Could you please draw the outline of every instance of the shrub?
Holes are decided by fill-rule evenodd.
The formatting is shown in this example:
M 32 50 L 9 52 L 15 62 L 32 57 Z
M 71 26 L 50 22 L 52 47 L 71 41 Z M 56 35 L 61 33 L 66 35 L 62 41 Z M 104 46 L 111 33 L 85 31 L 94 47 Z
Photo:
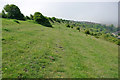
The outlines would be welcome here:
M 70 28 L 70 25 L 68 24 L 66 24 L 66 27 Z
M 5 28 L 6 29 L 2 29 L 5 30 L 3 31 L 10 32 L 10 30 Z
M 53 27 L 52 26 L 47 18 L 43 16 L 40 12 L 35 12 L 34 16 L 33 17 L 33 18 L 35 21 L 36 22 L 39 24 L 49 27 Z
M 73 28 L 73 25 L 70 27 Z
M 119 39 L 117 45 L 119 45 L 120 47 L 120 41 Z
M 54 17 L 52 17 L 52 20 L 56 21 L 56 18 Z
M 30 20 L 30 17 L 28 16 L 25 17 L 26 20 Z
M 18 7 L 19 6 L 17 6 L 13 4 L 9 5 L 10 4 L 5 5 L 3 12 L 4 11 L 6 11 L 1 13 L 6 16 L 8 18 L 12 19 L 25 20 L 24 15 L 23 15 Z M 6 14 L 5 15 L 5 13 L 6 13 Z M 4 16 L 3 15 L 3 17 L 4 17 Z
M 95 38 L 99 38 L 99 36 L 95 36 Z
M 90 31 L 89 30 L 85 30 L 85 34 L 90 34 Z
M 2 16 L 2 18 L 7 18 L 7 16 L 4 11 L 3 9 L 1 14 Z
M 36 22 L 40 24 L 41 23 L 44 21 L 44 16 L 39 12 L 35 12 L 33 18 L 35 21 Z
M 52 22 L 53 24 L 54 22 L 52 19 L 52 18 L 49 17 L 48 20 Z
M 81 27 L 77 27 L 76 29 L 79 30 L 80 33 L 80 28 Z
M 93 36 L 95 34 L 92 32 L 89 34 Z
M 60 23 L 60 20 L 58 19 L 56 19 L 56 22 Z
M 16 20 L 12 20 L 15 22 L 19 24 L 20 24 L 20 22 Z
M 30 14 L 30 19 L 33 20 L 33 16 L 34 15 Z

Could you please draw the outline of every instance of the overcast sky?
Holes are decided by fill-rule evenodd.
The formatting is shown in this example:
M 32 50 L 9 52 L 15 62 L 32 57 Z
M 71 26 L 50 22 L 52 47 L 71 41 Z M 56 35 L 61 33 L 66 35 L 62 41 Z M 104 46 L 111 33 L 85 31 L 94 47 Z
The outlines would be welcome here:
M 118 23 L 118 1 L 120 0 L 0 0 L 0 10 L 2 10 L 4 6 L 4 5 L 9 4 L 14 4 L 18 6 L 23 14 L 26 15 L 34 14 L 34 12 L 40 12 L 44 15 L 50 17 L 55 17 L 65 19 L 67 19 L 79 21 L 87 21 L 96 22 L 104 24 L 112 24 L 117 25 Z

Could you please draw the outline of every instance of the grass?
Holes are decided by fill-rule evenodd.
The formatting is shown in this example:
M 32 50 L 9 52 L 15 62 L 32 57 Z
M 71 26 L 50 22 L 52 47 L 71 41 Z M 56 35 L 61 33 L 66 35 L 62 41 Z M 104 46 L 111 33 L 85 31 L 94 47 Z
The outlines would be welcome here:
M 19 21 L 18 20 L 19 24 L 14 21 L 14 20 L 10 19 L 10 20 L 6 19 L 2 19 L 2 65 L 3 75 L 2 73 L 3 78 L 55 78 L 118 78 L 118 47 L 116 44 L 100 39 L 98 39 L 94 37 L 89 35 L 87 37 L 85 34 L 74 29 L 67 28 L 64 24 L 54 23 L 53 26 L 55 28 L 51 28 L 36 24 L 30 21 Z

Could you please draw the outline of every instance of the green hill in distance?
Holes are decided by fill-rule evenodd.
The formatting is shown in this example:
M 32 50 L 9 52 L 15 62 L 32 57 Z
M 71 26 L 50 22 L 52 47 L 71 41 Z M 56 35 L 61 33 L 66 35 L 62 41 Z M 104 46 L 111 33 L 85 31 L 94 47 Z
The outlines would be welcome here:
M 52 23 L 52 28 L 46 27 L 42 25 L 35 23 L 31 20 L 26 21 L 22 21 L 18 20 L 16 21 L 13 19 L 3 19 L 2 17 L 2 72 L 3 70 L 2 77 L 5 78 L 118 78 L 118 45 L 100 38 L 96 38 L 96 37 L 90 35 L 86 35 L 84 32 L 76 30 L 76 28 L 70 28 L 66 27 L 66 23 L 62 23 L 56 22 Z

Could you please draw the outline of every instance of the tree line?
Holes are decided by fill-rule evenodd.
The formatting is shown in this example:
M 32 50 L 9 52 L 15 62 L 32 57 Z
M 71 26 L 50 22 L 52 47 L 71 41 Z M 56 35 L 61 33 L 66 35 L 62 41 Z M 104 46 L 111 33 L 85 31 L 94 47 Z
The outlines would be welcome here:
M 2 17 L 3 18 L 13 19 L 22 20 L 29 20 L 27 19 L 32 20 L 33 20 L 37 23 L 48 27 L 52 27 L 52 26 L 47 18 L 44 16 L 39 12 L 35 12 L 33 16 L 32 13 L 29 18 L 29 16 L 25 16 L 23 15 L 18 7 L 19 6 L 17 6 L 13 4 L 10 5 L 8 4 L 4 6 L 4 9 L 3 9 L 1 14 L 0 14 Z

